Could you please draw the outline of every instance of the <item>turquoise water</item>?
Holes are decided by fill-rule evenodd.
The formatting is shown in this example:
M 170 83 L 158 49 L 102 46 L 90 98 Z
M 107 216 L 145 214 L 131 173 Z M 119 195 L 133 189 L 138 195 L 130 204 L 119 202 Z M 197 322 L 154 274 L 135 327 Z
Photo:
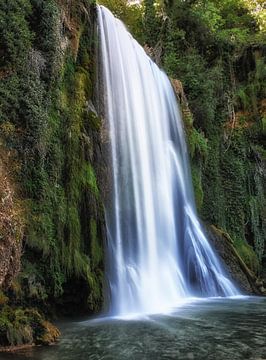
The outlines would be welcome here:
M 266 359 L 266 299 L 260 298 L 247 298 L 243 299 L 218 299 L 197 301 L 180 307 L 172 315 L 162 314 L 134 320 L 94 319 L 78 322 L 61 323 L 62 337 L 58 344 L 50 347 L 36 348 L 15 354 L 0 355 L 0 360 L 24 360 L 28 359 L 37 360 L 112 360 L 128 359 L 137 360 L 175 359 L 186 360 L 225 360 L 246 359 L 259 360 Z

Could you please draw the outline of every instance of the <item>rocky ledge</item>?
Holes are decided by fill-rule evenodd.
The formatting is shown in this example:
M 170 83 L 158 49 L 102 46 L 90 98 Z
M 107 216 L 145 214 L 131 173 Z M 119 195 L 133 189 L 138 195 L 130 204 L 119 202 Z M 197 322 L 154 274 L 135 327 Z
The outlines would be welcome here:
M 218 252 L 224 264 L 228 274 L 243 294 L 252 295 L 262 295 L 266 296 L 266 284 L 264 280 L 259 277 L 252 271 L 248 267 L 243 260 L 239 255 L 233 244 L 233 241 L 227 233 L 211 224 L 207 229 L 208 236 L 217 252 Z
M 0 293 L 0 352 L 10 352 L 37 345 L 49 345 L 55 343 L 60 335 L 58 328 L 45 319 L 43 315 L 38 310 L 31 308 L 32 309 L 19 307 L 14 308 L 7 304 L 8 299 L 1 291 Z

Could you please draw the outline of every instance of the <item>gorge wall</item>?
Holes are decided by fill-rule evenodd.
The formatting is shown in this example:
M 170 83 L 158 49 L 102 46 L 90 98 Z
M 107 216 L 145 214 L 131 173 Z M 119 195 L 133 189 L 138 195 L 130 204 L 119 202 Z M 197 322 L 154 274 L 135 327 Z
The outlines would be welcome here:
M 102 304 L 103 269 L 104 213 L 97 178 L 104 163 L 101 159 L 101 122 L 95 110 L 96 98 L 95 88 L 97 72 L 97 35 L 95 27 L 95 5 L 93 1 L 57 1 L 14 0 L 1 2 L 0 7 L 0 166 L 1 173 L 0 238 L 0 345 L 46 342 L 43 336 L 47 333 L 44 318 L 48 316 L 100 311 Z M 31 329 L 34 321 L 39 324 L 39 333 Z M 32 313 L 34 307 L 38 314 Z
M 166 1 L 155 7 L 152 1 L 147 0 L 143 2 L 145 8 L 144 37 L 139 39 L 145 42 L 147 50 L 172 78 L 182 80 L 172 82 L 180 98 L 190 151 L 194 189 L 198 210 L 205 224 L 214 225 L 229 237 L 238 253 L 250 269 L 259 276 L 265 276 L 265 245 L 266 227 L 265 218 L 265 91 L 265 23 L 262 8 L 258 7 L 253 13 L 244 1 L 186 1 Z

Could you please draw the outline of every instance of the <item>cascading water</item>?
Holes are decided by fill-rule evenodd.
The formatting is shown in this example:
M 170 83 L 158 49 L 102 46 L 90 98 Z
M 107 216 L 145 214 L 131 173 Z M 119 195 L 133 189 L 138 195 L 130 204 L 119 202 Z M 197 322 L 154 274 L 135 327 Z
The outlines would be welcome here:
M 111 294 L 111 312 L 114 316 L 136 313 L 152 313 L 164 311 L 168 308 L 176 306 L 181 299 L 193 296 L 229 296 L 237 294 L 237 290 L 226 276 L 201 227 L 196 215 L 187 150 L 182 122 L 174 92 L 168 78 L 146 54 L 142 48 L 130 35 L 121 21 L 115 18 L 109 10 L 101 6 L 98 9 L 104 87 L 106 92 L 106 114 L 110 131 L 113 179 L 112 188 L 112 199 L 106 209 L 106 214 L 108 237 L 108 278 Z

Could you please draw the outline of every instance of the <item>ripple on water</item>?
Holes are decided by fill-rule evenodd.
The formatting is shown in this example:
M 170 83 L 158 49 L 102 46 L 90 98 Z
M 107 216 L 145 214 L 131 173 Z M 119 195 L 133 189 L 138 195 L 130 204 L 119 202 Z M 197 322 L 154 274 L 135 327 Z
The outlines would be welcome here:
M 20 354 L 0 354 L 0 360 L 121 360 L 159 360 L 164 359 L 189 360 L 266 360 L 266 299 L 253 297 L 242 299 L 216 299 L 200 301 L 187 304 L 180 308 L 173 314 L 147 316 L 143 319 L 127 320 L 105 318 L 98 320 L 75 322 L 61 324 L 62 337 L 58 345 L 45 348 L 37 348 Z

